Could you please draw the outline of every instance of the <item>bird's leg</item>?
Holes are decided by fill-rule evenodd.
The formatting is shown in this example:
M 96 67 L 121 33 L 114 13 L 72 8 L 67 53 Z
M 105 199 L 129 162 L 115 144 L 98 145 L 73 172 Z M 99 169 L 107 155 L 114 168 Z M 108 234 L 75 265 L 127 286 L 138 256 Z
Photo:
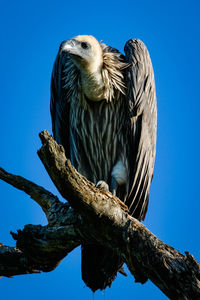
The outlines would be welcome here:
M 116 192 L 118 187 L 118 184 L 114 177 L 112 177 L 111 181 L 110 192 L 115 196 L 116 196 Z

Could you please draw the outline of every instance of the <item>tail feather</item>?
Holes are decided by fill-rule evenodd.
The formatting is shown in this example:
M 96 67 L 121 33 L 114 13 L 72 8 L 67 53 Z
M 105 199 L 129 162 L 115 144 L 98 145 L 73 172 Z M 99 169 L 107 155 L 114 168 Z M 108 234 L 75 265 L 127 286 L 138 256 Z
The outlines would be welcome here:
M 108 286 L 110 287 L 118 272 L 122 268 L 123 262 L 120 256 L 110 249 L 97 245 L 83 245 L 82 248 L 82 278 L 86 285 L 94 292 L 99 289 L 102 290 Z

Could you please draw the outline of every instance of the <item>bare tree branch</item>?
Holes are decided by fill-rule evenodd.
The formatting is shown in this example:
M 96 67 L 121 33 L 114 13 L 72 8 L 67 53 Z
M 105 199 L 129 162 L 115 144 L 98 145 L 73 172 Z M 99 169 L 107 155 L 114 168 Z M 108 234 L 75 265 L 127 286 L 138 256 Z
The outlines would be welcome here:
M 66 255 L 81 243 L 87 243 L 100 244 L 113 249 L 122 256 L 132 274 L 135 276 L 136 281 L 144 283 L 148 278 L 155 284 L 171 299 L 200 299 L 200 265 L 189 253 L 183 254 L 161 241 L 154 235 L 141 223 L 129 215 L 126 207 L 120 200 L 109 193 L 100 191 L 91 183 L 77 172 L 66 158 L 63 147 L 58 145 L 46 131 L 40 134 L 43 147 L 37 152 L 51 178 L 61 194 L 70 204 L 72 208 L 44 189 L 21 177 L 10 174 L 1 169 L 0 174 L 1 179 L 26 192 L 41 206 L 47 216 L 48 226 L 40 226 L 26 225 L 24 229 L 13 235 L 17 242 L 16 248 L 0 245 L 0 275 L 7 276 L 45 271 L 52 271 Z
M 39 273 L 38 269 L 34 269 L 33 265 L 31 265 L 28 259 L 24 254 L 22 251 L 15 247 L 11 247 L 0 244 L 0 272 L 1 276 L 11 277 L 13 275 L 27 274 L 34 273 Z
M 52 206 L 59 203 L 60 202 L 57 197 L 42 187 L 20 176 L 14 175 L 7 172 L 4 169 L 0 168 L 0 179 L 10 184 L 18 189 L 23 191 L 29 195 L 34 200 L 40 205 L 47 217 L 47 218 L 49 222 L 49 214 L 51 214 L 51 210 Z

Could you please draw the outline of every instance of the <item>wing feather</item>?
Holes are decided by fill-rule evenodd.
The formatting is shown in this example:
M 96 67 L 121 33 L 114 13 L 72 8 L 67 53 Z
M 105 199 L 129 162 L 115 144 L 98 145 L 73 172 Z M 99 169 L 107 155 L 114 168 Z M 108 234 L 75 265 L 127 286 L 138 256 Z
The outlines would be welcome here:
M 127 70 L 127 76 L 126 80 L 127 84 L 127 93 L 131 124 L 130 138 L 131 144 L 129 156 L 130 171 L 129 194 L 126 202 L 133 216 L 141 220 L 145 218 L 148 202 L 150 186 L 153 175 L 154 162 L 155 158 L 156 144 L 157 114 L 154 75 L 152 64 L 147 48 L 139 39 L 131 39 L 126 43 L 125 47 L 126 61 L 130 64 Z
M 70 100 L 73 96 L 74 88 L 73 86 L 74 82 L 77 82 L 77 76 L 78 76 L 70 57 L 65 53 L 59 51 L 55 60 L 52 72 L 51 81 L 51 94 L 50 107 L 52 122 L 52 127 L 53 135 L 57 142 L 63 145 L 65 149 L 66 155 L 69 159 L 70 155 L 69 143 L 70 137 L 69 119 L 70 111 Z

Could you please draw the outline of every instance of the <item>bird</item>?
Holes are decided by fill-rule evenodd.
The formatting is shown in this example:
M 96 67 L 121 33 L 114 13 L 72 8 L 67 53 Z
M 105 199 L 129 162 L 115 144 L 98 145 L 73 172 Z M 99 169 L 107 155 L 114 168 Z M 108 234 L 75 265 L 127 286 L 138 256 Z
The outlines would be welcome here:
M 108 190 L 126 204 L 129 210 L 129 214 L 141 221 L 144 220 L 148 207 L 150 187 L 152 181 L 156 150 L 157 112 L 156 95 L 154 73 L 150 56 L 145 44 L 140 39 L 131 39 L 126 42 L 124 48 L 124 54 L 90 35 L 78 35 L 61 43 L 53 67 L 51 79 L 51 92 L 50 107 L 52 123 L 52 130 L 55 140 L 64 147 L 66 156 L 79 173 L 95 184 L 98 188 Z M 86 285 L 94 292 L 98 289 L 102 290 L 111 285 L 117 274 L 123 266 L 123 258 L 113 249 L 109 249 L 91 242 L 82 245 L 82 278 Z

